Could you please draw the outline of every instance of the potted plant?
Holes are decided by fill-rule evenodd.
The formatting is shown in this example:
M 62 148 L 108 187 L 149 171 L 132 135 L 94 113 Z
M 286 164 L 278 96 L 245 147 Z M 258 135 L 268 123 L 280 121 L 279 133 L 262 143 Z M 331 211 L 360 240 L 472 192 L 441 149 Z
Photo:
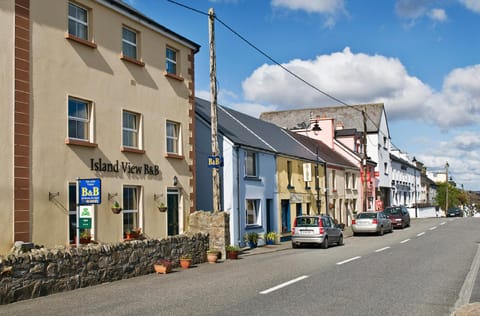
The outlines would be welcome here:
M 266 244 L 269 245 L 274 245 L 276 243 L 277 239 L 277 233 L 273 231 L 271 231 L 267 233 L 266 238 Z
M 258 237 L 259 237 L 258 233 L 254 232 L 249 232 L 245 234 L 244 238 L 247 243 L 248 243 L 250 248 L 255 248 L 257 247 Z
M 191 265 L 192 261 L 192 255 L 188 253 L 186 254 L 181 254 L 179 262 L 180 262 L 180 266 L 184 269 L 188 269 Z
M 220 251 L 218 249 L 212 248 L 207 251 L 207 261 L 210 263 L 216 263 L 218 259 Z
M 166 212 L 167 208 L 167 206 L 162 202 L 157 207 L 160 212 Z
M 130 236 L 131 238 L 136 239 L 140 238 L 142 235 L 142 228 L 140 227 L 138 227 L 130 231 Z
M 80 244 L 87 244 L 91 242 L 91 237 L 88 231 L 85 228 L 80 234 Z
M 238 255 L 240 251 L 240 249 L 238 246 L 232 245 L 228 245 L 230 246 L 226 246 L 226 250 L 227 258 L 230 259 L 238 259 Z
M 120 205 L 117 201 L 114 201 L 112 206 L 111 209 L 114 214 L 119 214 L 122 210 L 121 206 Z
M 173 265 L 173 264 L 171 261 L 163 259 L 159 259 L 154 262 L 154 268 L 155 272 L 161 274 L 159 273 L 165 274 L 171 272 Z
M 125 232 L 125 239 L 127 240 L 131 240 L 132 238 L 132 233 L 130 229 L 127 229 Z

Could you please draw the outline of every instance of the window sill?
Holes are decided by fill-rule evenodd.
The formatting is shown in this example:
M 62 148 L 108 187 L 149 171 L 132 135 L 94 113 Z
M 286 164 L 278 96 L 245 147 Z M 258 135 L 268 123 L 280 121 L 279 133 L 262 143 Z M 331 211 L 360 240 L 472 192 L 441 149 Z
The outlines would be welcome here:
M 244 180 L 252 181 L 256 181 L 260 182 L 261 180 L 260 178 L 251 176 L 246 176 L 245 175 Z
M 290 190 L 291 190 L 295 189 L 295 187 L 290 185 L 287 185 L 287 189 Z
M 182 160 L 186 158 L 182 155 L 177 154 L 173 153 L 166 153 L 165 155 L 165 159 L 166 158 L 181 159 Z
M 138 66 L 143 67 L 145 66 L 145 63 L 139 60 L 123 55 L 123 52 L 120 56 L 120 59 L 127 62 L 134 64 Z
M 68 33 L 66 33 L 65 36 L 65 38 L 74 42 L 81 44 L 90 48 L 95 49 L 97 48 L 97 44 L 93 42 L 77 37 Z
M 246 224 L 245 229 L 246 230 L 250 230 L 255 229 L 262 228 L 262 226 L 257 224 Z
M 171 73 L 166 72 L 164 73 L 165 77 L 174 79 L 180 81 L 184 81 L 184 78 L 178 75 Z
M 98 145 L 95 143 L 90 142 L 81 140 L 70 139 L 68 138 L 66 139 L 65 140 L 65 144 L 70 145 L 80 146 L 85 147 L 96 148 Z
M 145 154 L 145 150 L 135 148 L 125 147 L 122 146 L 120 150 L 122 151 L 120 152 L 126 152 L 140 154 Z

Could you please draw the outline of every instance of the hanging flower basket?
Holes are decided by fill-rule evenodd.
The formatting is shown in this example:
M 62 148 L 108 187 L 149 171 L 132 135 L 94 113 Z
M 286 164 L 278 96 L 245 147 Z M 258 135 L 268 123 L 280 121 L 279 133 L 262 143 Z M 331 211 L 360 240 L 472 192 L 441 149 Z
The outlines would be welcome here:
M 157 207 L 159 211 L 163 213 L 164 212 L 166 212 L 167 208 L 166 206 L 159 206 Z
M 119 214 L 122 210 L 122 208 L 118 207 L 112 207 L 111 209 L 114 214 Z

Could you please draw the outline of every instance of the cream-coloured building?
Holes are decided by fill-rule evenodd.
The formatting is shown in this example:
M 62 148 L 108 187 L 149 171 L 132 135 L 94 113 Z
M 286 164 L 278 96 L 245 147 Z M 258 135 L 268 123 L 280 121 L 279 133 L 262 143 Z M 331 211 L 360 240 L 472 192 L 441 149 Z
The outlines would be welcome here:
M 29 241 L 49 247 L 73 243 L 78 233 L 76 226 L 76 179 L 99 179 L 101 183 L 101 201 L 90 209 L 91 220 L 82 221 L 80 231 L 98 241 L 110 242 L 124 239 L 128 230 L 139 228 L 149 237 L 162 237 L 180 233 L 186 229 L 186 216 L 195 209 L 194 100 L 194 55 L 199 49 L 199 45 L 164 27 L 120 1 L 114 0 L 2 0 L 0 4 L 0 37 L 3 41 L 0 63 L 1 125 L 4 129 L 0 136 L 0 162 L 4 171 L 0 183 L 0 254 L 8 251 L 15 241 Z M 113 213 L 111 207 L 116 201 L 124 209 L 118 214 Z M 162 213 L 157 207 L 164 203 L 168 209 Z

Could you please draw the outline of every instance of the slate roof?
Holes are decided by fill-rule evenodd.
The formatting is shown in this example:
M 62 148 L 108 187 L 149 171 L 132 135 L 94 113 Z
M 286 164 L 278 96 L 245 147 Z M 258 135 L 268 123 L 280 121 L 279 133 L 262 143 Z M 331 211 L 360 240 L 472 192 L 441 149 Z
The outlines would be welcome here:
M 218 132 L 228 138 L 236 144 L 264 150 L 278 154 L 285 155 L 312 161 L 316 161 L 316 156 L 315 151 L 312 151 L 297 141 L 285 130 L 273 124 L 250 116 L 234 110 L 218 105 L 217 110 L 217 124 Z M 210 102 L 196 97 L 196 103 L 195 112 L 208 122 L 210 122 Z
M 339 153 L 333 150 L 327 145 L 321 141 L 294 132 L 288 131 L 289 135 L 290 134 L 296 139 L 309 148 L 314 152 L 316 152 L 318 146 L 318 152 L 319 158 L 327 163 L 327 165 L 333 165 L 341 167 L 355 169 L 359 170 L 359 167 L 351 162 Z
M 267 121 L 289 130 L 294 129 L 302 128 L 302 124 L 309 123 L 311 118 L 315 118 L 316 116 L 333 118 L 337 123 L 343 123 L 345 129 L 355 129 L 358 131 L 363 131 L 363 119 L 362 110 L 366 109 L 367 117 L 367 133 L 375 133 L 379 131 L 382 114 L 384 110 L 384 103 L 376 103 L 374 104 L 363 104 L 347 106 L 322 107 L 292 110 L 265 112 L 260 115 L 261 120 Z

